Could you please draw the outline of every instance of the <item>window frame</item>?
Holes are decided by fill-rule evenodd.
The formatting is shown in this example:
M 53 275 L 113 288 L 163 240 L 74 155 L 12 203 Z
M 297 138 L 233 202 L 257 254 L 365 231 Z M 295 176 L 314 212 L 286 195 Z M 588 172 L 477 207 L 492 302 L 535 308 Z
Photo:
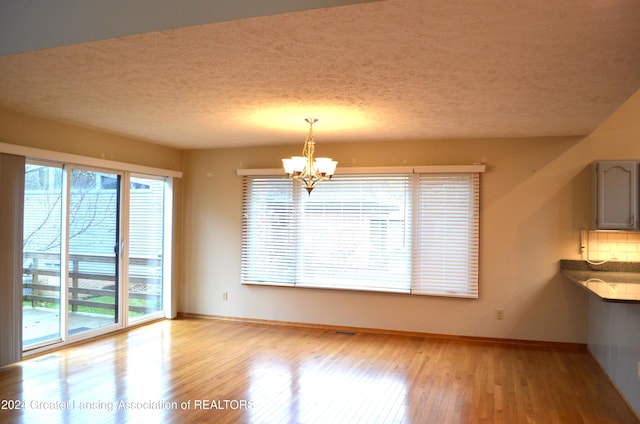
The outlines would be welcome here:
M 173 218 L 173 177 L 166 175 L 136 173 L 115 169 L 72 164 L 58 161 L 26 157 L 26 165 L 34 165 L 60 169 L 62 173 L 61 200 L 64 205 L 61 220 L 61 234 L 62 240 L 60 266 L 60 289 L 61 321 L 59 336 L 44 341 L 21 346 L 22 353 L 26 356 L 49 350 L 76 341 L 105 334 L 145 322 L 165 317 L 170 319 L 175 316 L 172 294 L 172 264 L 174 252 L 172 248 Z M 90 330 L 82 334 L 75 334 L 69 331 L 66 313 L 68 309 L 68 293 L 69 233 L 68 203 L 73 192 L 69 184 L 73 170 L 89 171 L 96 174 L 91 190 L 97 193 L 118 191 L 117 205 L 119 242 L 119 252 L 116 256 L 119 270 L 114 283 L 119 287 L 116 293 L 117 316 L 115 323 Z M 131 216 L 130 203 L 132 191 L 147 190 L 131 186 L 131 180 L 139 178 L 155 180 L 162 184 L 162 201 L 163 207 L 161 223 L 163 228 L 162 245 L 162 263 L 161 268 L 162 292 L 160 299 L 161 306 L 158 310 L 132 319 L 129 314 L 129 286 L 130 282 L 129 267 L 129 242 L 131 238 L 129 224 Z M 119 188 L 104 188 L 100 182 L 103 172 L 120 176 Z M 30 190 L 35 195 L 44 190 Z
M 407 216 L 409 220 L 401 225 L 410 226 L 409 267 L 409 279 L 398 288 L 372 288 L 363 283 L 360 287 L 328 284 L 309 284 L 295 279 L 291 282 L 271 278 L 262 280 L 251 276 L 251 255 L 256 253 L 250 251 L 253 242 L 250 234 L 251 214 L 249 198 L 252 180 L 263 179 L 262 183 L 268 183 L 272 178 L 291 188 L 292 192 L 289 197 L 293 205 L 290 209 L 292 214 L 299 215 L 302 205 L 298 200 L 302 194 L 307 195 L 299 184 L 286 178 L 280 170 L 270 169 L 249 170 L 245 169 L 237 170 L 237 175 L 244 177 L 243 186 L 243 212 L 241 268 L 241 283 L 245 285 L 259 285 L 366 291 L 403 293 L 413 295 L 478 298 L 479 227 L 480 223 L 479 211 L 480 183 L 480 174 L 485 171 L 485 164 L 473 165 L 412 167 L 356 168 L 342 168 L 333 181 L 323 183 L 322 187 L 338 183 L 340 175 L 359 174 L 363 179 L 388 174 L 404 174 L 410 181 L 409 198 Z M 469 204 L 475 209 L 472 213 L 475 227 L 473 234 L 468 235 L 472 248 L 468 249 L 472 257 L 470 272 L 471 276 L 467 285 L 459 290 L 444 290 L 440 287 L 436 291 L 415 281 L 417 265 L 416 249 L 417 245 L 416 238 L 418 231 L 419 214 L 417 209 L 420 175 L 426 174 L 460 174 L 474 176 L 476 182 L 470 182 L 474 192 L 469 194 Z M 300 238 L 298 227 L 303 224 L 297 223 L 293 230 L 295 237 Z M 299 251 L 294 248 L 293 261 L 299 262 Z M 311 197 L 318 194 L 314 191 Z M 291 223 L 283 225 L 287 228 Z M 299 239 L 293 243 L 300 243 Z

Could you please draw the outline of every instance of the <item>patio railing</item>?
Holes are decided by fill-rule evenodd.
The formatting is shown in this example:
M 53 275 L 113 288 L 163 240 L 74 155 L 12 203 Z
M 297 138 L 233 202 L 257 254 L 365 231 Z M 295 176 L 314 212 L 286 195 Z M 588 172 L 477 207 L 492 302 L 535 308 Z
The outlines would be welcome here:
M 117 296 L 115 276 L 113 271 L 115 258 L 112 256 L 69 254 L 69 304 L 73 312 L 78 311 L 79 306 L 104 309 L 115 309 Z M 36 252 L 24 251 L 24 260 L 25 266 L 23 270 L 23 300 L 31 302 L 34 307 L 39 302 L 60 303 L 60 284 L 47 284 L 47 277 L 60 278 L 60 255 L 53 253 Z M 150 258 L 137 257 L 129 259 L 129 299 L 144 299 L 149 306 L 129 305 L 129 311 L 145 314 L 157 311 L 162 308 L 154 305 L 162 305 L 162 280 L 160 272 L 163 261 L 159 258 Z M 114 298 L 114 302 L 108 303 L 92 300 L 101 297 Z M 139 286 L 141 290 L 130 290 Z

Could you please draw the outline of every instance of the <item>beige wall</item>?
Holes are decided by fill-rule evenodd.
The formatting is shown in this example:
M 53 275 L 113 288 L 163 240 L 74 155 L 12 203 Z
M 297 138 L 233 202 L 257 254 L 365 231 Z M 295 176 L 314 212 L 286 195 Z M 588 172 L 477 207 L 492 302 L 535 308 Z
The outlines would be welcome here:
M 558 259 L 579 257 L 579 229 L 587 227 L 589 183 L 586 167 L 594 159 L 640 159 L 639 127 L 640 93 L 634 97 L 589 137 L 443 141 L 405 141 L 324 145 L 318 132 L 318 152 L 338 159 L 341 166 L 373 166 L 449 164 L 469 164 L 486 158 L 489 168 L 482 178 L 481 223 L 480 299 L 474 300 L 323 290 L 241 286 L 240 278 L 241 178 L 235 175 L 236 168 L 277 167 L 281 158 L 297 154 L 301 146 L 280 146 L 269 148 L 228 149 L 185 152 L 32 117 L 0 109 L 0 141 L 162 168 L 184 170 L 185 176 L 176 198 L 177 216 L 183 226 L 176 272 L 180 272 L 179 311 L 214 315 L 476 336 L 585 343 L 587 339 L 587 299 L 585 293 L 568 283 L 558 273 Z M 495 320 L 495 309 L 505 309 L 505 320 Z M 222 301 L 222 291 L 229 291 L 229 301 Z
M 318 152 L 339 160 L 341 166 L 373 166 L 451 164 L 467 164 L 487 159 L 488 171 L 482 176 L 480 279 L 480 299 L 474 300 L 323 290 L 244 286 L 240 282 L 241 178 L 234 175 L 237 168 L 278 167 L 280 158 L 296 154 L 299 146 L 195 151 L 185 152 L 183 276 L 181 283 L 180 311 L 201 314 L 474 336 L 583 343 L 587 343 L 587 295 L 558 274 L 558 261 L 562 258 L 579 259 L 579 232 L 588 225 L 589 177 L 587 166 L 595 159 L 640 158 L 638 122 L 640 98 L 638 93 L 589 137 L 439 141 L 399 141 L 395 142 L 323 145 L 320 133 L 316 134 Z M 495 309 L 505 309 L 505 320 L 495 320 Z M 229 291 L 229 301 L 222 301 L 222 291 Z
M 179 150 L 129 138 L 62 123 L 55 122 L 45 119 L 24 114 L 6 109 L 0 107 L 0 142 L 80 155 L 89 157 L 136 164 L 178 171 L 182 169 L 181 153 Z
M 579 232 L 588 222 L 588 177 L 586 166 L 593 159 L 589 154 L 573 153 L 581 150 L 582 138 L 556 138 L 397 142 L 323 145 L 319 132 L 317 151 L 337 159 L 344 166 L 467 164 L 486 158 L 489 170 L 482 176 L 480 279 L 480 299 L 473 300 L 341 291 L 245 286 L 240 285 L 241 178 L 234 173 L 237 168 L 278 167 L 280 158 L 295 154 L 300 146 L 193 151 L 185 153 L 185 192 L 183 266 L 180 311 L 202 314 L 460 335 L 586 343 L 586 295 L 558 274 L 558 259 L 579 257 Z M 505 309 L 505 320 L 495 320 L 495 309 Z M 222 291 L 229 291 L 229 301 L 222 301 Z
M 179 150 L 142 141 L 71 125 L 52 121 L 38 117 L 27 115 L 0 107 L 0 143 L 5 143 L 84 156 L 94 158 L 178 171 L 182 170 L 182 152 Z M 174 179 L 174 194 L 173 198 L 174 208 L 174 251 L 178 252 L 181 240 L 182 183 L 180 179 Z M 179 255 L 176 254 L 172 268 L 173 280 L 176 286 L 180 270 Z

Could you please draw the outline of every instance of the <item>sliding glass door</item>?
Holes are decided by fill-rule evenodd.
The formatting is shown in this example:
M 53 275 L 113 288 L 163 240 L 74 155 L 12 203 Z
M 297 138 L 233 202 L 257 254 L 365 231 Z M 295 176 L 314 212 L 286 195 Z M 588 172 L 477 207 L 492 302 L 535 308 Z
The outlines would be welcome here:
M 166 257 L 170 249 L 171 202 L 170 179 L 60 164 L 38 163 L 30 160 L 25 169 L 25 194 L 23 250 L 23 350 L 30 350 L 106 332 L 146 319 L 164 317 L 169 293 L 165 288 L 165 277 L 170 274 Z
M 22 328 L 23 348 L 60 341 L 62 335 L 61 265 L 62 206 L 63 202 L 62 187 L 63 170 L 61 166 L 54 166 L 43 164 L 31 163 L 26 165 L 25 174 L 25 184 L 23 230 L 23 330 Z
M 70 170 L 68 225 L 68 303 L 69 307 L 68 322 L 69 336 L 118 323 L 119 291 L 120 211 L 120 175 L 76 168 Z
M 128 321 L 134 321 L 163 312 L 163 291 L 164 225 L 165 179 L 141 177 L 131 177 L 129 187 L 129 207 L 128 280 Z

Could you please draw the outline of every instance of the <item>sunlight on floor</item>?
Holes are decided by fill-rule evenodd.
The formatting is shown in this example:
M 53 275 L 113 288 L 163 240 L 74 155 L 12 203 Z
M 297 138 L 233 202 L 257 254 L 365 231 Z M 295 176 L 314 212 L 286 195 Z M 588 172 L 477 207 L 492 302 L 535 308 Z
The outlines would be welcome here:
M 357 365 L 342 370 L 334 368 L 328 369 L 322 366 L 323 361 L 305 362 L 294 368 L 284 366 L 274 361 L 258 361 L 251 366 L 249 396 L 255 402 L 255 408 L 250 410 L 252 422 L 261 422 L 263 418 L 275 419 L 280 422 L 316 422 L 320 423 L 337 422 L 405 422 L 406 402 L 407 393 L 405 380 L 400 376 L 390 377 L 387 371 L 379 374 L 359 369 Z

